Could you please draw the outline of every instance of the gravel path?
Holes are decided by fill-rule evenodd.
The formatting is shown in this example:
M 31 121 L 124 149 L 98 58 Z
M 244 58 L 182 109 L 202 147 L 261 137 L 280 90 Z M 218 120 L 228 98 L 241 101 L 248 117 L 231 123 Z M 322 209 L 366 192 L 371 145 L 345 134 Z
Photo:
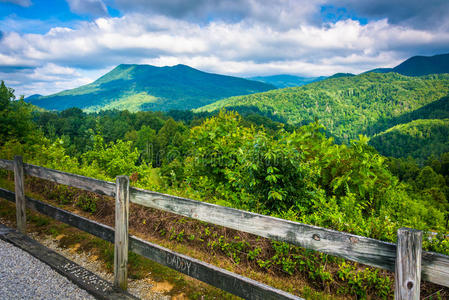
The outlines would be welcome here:
M 0 239 L 0 299 L 89 299 L 95 299 L 95 298 L 53 270 L 47 265 L 43 263 L 26 252 Z

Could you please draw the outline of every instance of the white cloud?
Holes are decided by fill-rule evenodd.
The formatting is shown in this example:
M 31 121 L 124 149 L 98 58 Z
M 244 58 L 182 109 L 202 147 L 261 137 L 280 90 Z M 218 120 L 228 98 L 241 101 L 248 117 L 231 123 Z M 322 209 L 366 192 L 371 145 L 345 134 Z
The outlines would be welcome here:
M 336 72 L 362 72 L 372 68 L 392 66 L 414 54 L 430 54 L 449 51 L 449 33 L 444 31 L 419 30 L 391 24 L 385 19 L 370 22 L 365 25 L 353 20 L 346 20 L 322 25 L 306 24 L 286 28 L 269 26 L 271 24 L 246 21 L 230 23 L 222 21 L 210 22 L 204 25 L 166 17 L 137 14 L 129 14 L 119 18 L 99 18 L 94 21 L 80 23 L 74 28 L 56 27 L 44 34 L 32 34 L 4 33 L 0 43 L 0 77 L 11 76 L 11 67 L 19 67 L 17 73 L 24 75 L 22 80 L 19 75 L 10 80 L 23 83 L 13 87 L 25 94 L 34 93 L 33 88 L 44 94 L 71 87 L 94 80 L 93 74 L 100 75 L 99 70 L 105 70 L 121 63 L 147 63 L 161 66 L 182 63 L 207 71 L 243 76 L 283 73 L 315 76 L 320 75 L 330 75 Z M 45 84 L 49 80 L 55 80 L 55 84 Z M 92 70 L 89 76 L 85 75 L 86 70 Z
M 15 72 L 6 72 L 0 67 L 0 78 L 4 79 L 6 85 L 15 89 L 16 98 L 22 95 L 28 96 L 34 94 L 41 94 L 45 95 L 55 93 L 67 89 L 75 88 L 89 83 L 95 80 L 99 76 L 108 70 L 103 69 L 98 72 L 86 72 L 82 70 L 56 65 L 52 63 L 49 63 L 33 69 L 28 68 L 22 69 L 16 69 Z

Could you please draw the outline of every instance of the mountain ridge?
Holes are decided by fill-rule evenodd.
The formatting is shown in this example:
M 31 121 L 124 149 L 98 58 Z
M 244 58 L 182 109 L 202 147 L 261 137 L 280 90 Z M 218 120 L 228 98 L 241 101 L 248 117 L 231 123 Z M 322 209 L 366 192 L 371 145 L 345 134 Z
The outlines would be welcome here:
M 370 139 L 369 144 L 376 148 L 382 155 L 400 158 L 405 158 L 410 156 L 422 163 L 426 159 L 432 155 L 437 156 L 449 151 L 449 141 L 447 138 L 449 135 L 449 119 L 444 118 L 442 119 L 416 119 L 409 122 L 396 125 L 374 136 Z
M 204 72 L 185 65 L 180 65 L 160 67 L 148 65 L 121 64 L 91 83 L 74 89 L 66 90 L 52 95 L 25 99 L 30 103 L 48 109 L 62 110 L 71 107 L 77 107 L 87 111 L 95 111 L 106 109 L 151 110 L 190 109 L 210 103 L 216 100 L 232 96 L 265 91 L 277 88 L 272 85 L 237 77 Z
M 310 77 L 306 77 L 287 74 L 274 74 L 276 75 L 262 76 L 248 77 L 247 79 L 258 81 L 271 84 L 279 88 L 292 87 L 297 86 L 301 86 L 310 83 L 323 80 L 327 78 L 326 76 Z
M 226 107 L 254 106 L 267 115 L 273 115 L 285 119 L 290 125 L 300 125 L 309 123 L 317 119 L 334 135 L 343 140 L 356 138 L 358 134 L 365 134 L 371 136 L 385 129 L 389 122 L 403 114 L 413 111 L 442 98 L 449 94 L 449 74 L 431 75 L 416 77 L 411 77 L 393 73 L 366 73 L 355 76 L 332 78 L 302 86 L 274 90 L 261 93 L 227 98 L 193 110 L 198 112 L 205 111 L 216 111 Z
M 449 53 L 445 54 L 439 54 L 431 56 L 414 56 L 409 58 L 398 65 L 392 68 L 378 68 L 370 70 L 364 73 L 371 72 L 383 73 L 394 72 L 408 76 L 422 76 L 426 75 L 435 74 L 449 73 Z

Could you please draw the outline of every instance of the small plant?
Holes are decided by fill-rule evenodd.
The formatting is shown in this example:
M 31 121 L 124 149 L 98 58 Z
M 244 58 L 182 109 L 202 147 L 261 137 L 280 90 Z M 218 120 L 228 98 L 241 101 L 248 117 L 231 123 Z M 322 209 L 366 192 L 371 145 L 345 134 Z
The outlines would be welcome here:
M 96 198 L 92 197 L 89 197 L 89 196 L 85 194 L 80 194 L 82 195 L 79 195 L 77 200 L 76 205 L 82 209 L 82 210 L 93 213 L 96 212 L 97 208 Z
M 340 289 L 340 292 L 355 294 L 361 298 L 366 298 L 368 293 L 371 292 L 376 293 L 377 296 L 384 299 L 391 297 L 393 292 L 391 279 L 387 276 L 379 275 L 379 270 L 377 269 L 367 268 L 358 270 L 355 264 L 346 262 L 342 262 L 339 266 L 339 270 L 337 272 L 338 276 L 342 281 L 347 282 L 348 286 Z
M 260 247 L 257 247 L 253 250 L 249 250 L 247 256 L 249 258 L 247 259 L 251 261 L 256 259 L 260 254 L 262 250 Z

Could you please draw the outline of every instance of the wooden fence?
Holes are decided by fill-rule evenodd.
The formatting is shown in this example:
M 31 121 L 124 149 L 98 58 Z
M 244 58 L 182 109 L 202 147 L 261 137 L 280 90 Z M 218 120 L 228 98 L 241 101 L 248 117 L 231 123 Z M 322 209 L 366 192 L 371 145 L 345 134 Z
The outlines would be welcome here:
M 115 244 L 114 267 L 114 286 L 127 290 L 127 259 L 129 250 L 204 282 L 246 299 L 302 299 L 296 296 L 193 258 L 186 256 L 128 234 L 128 215 L 130 202 L 245 232 L 274 240 L 281 241 L 364 264 L 395 272 L 395 299 L 419 299 L 421 279 L 444 286 L 449 287 L 449 256 L 422 250 L 422 232 L 414 229 L 402 228 L 398 230 L 398 244 L 389 243 L 369 238 L 299 223 L 240 210 L 136 188 L 129 186 L 129 179 L 125 176 L 118 176 L 115 183 L 63 172 L 29 164 L 22 163 L 22 158 L 17 155 L 13 161 L 0 159 L 0 168 L 14 171 L 15 185 L 15 193 L 0 188 L 0 197 L 16 202 L 17 227 L 21 232 L 26 232 L 26 207 L 30 208 Z M 24 174 L 104 195 L 115 197 L 116 201 L 115 220 L 115 229 L 37 200 L 25 197 L 24 184 Z

